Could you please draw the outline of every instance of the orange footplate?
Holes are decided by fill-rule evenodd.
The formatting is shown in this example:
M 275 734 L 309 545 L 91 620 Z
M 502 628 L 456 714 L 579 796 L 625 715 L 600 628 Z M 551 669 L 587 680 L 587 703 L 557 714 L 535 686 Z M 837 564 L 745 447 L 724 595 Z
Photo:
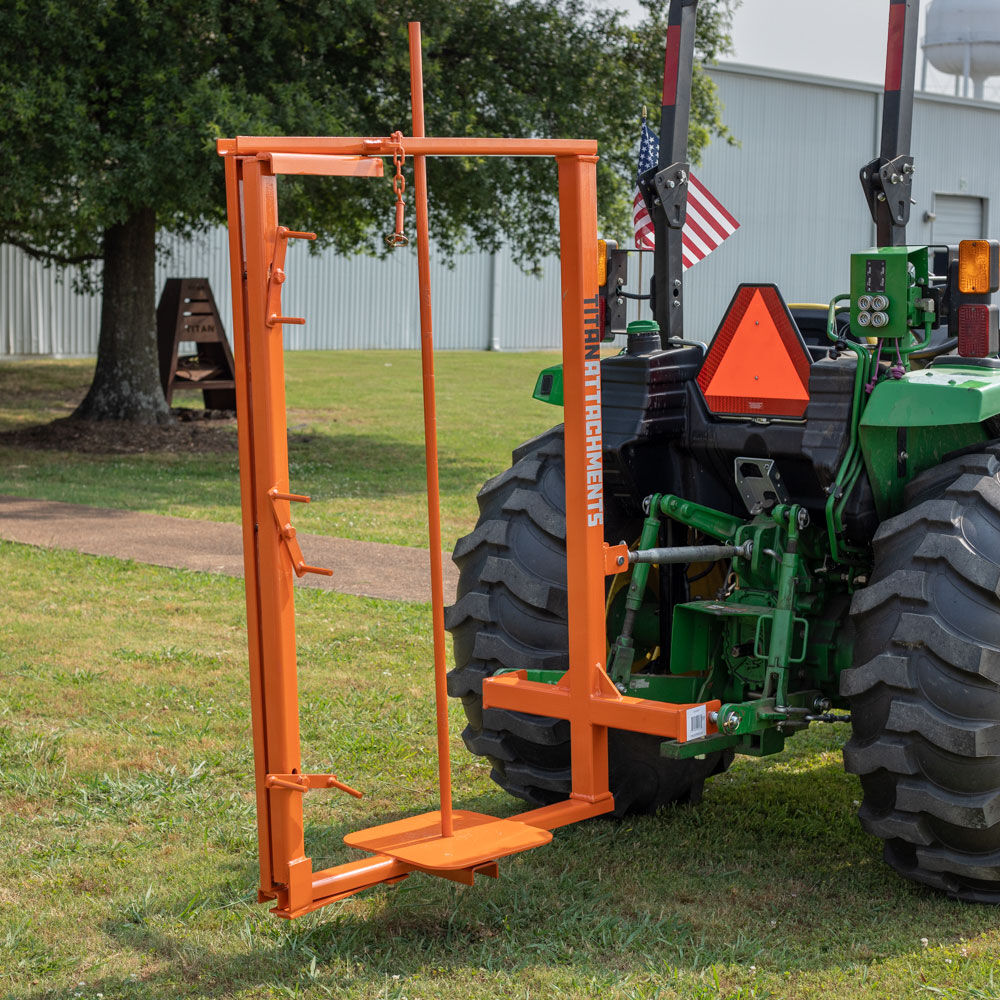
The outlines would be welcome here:
M 422 869 L 450 870 L 472 868 L 490 861 L 549 843 L 553 833 L 515 820 L 501 819 L 471 811 L 455 810 L 453 814 L 453 836 L 444 837 L 442 833 L 441 812 L 430 812 L 348 834 L 344 838 L 346 845 L 390 857 Z

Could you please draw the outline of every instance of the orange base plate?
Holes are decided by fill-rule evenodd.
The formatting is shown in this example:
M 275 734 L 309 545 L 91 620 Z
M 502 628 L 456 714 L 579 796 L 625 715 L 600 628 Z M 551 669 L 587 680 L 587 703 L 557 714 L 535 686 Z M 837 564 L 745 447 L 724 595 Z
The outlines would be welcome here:
M 552 833 L 514 820 L 508 820 L 468 811 L 456 810 L 453 814 L 453 836 L 442 838 L 440 812 L 432 812 L 348 834 L 343 839 L 348 846 L 388 856 L 422 869 L 437 869 L 450 870 L 467 868 L 546 844 L 552 840 Z

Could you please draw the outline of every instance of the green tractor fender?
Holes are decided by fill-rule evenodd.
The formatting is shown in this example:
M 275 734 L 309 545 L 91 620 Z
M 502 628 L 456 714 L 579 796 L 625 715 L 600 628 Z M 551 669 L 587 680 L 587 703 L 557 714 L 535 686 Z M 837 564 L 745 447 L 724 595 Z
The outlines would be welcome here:
M 1000 428 L 988 429 L 990 421 L 1000 415 L 1000 369 L 988 368 L 956 358 L 938 360 L 932 368 L 905 373 L 900 379 L 884 379 L 876 385 L 862 414 L 859 426 L 860 443 L 880 520 L 902 510 L 904 487 L 918 474 L 940 463 L 945 455 L 997 436 Z
M 563 367 L 561 363 L 542 369 L 538 376 L 533 393 L 533 398 L 543 402 L 558 406 L 564 406 L 563 383 Z

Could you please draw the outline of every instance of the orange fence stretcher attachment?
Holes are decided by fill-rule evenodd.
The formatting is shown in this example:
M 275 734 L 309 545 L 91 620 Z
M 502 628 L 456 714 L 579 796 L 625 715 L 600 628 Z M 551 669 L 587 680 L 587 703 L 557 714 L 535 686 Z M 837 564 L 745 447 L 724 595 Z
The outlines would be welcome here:
M 596 142 L 579 140 L 424 138 L 419 24 L 410 24 L 413 137 L 368 138 L 238 137 L 217 142 L 225 163 L 233 301 L 241 491 L 260 869 L 259 901 L 275 900 L 275 914 L 292 918 L 376 885 L 397 882 L 416 870 L 471 885 L 475 873 L 497 876 L 497 859 L 550 842 L 553 829 L 613 810 L 608 781 L 608 726 L 685 740 L 686 706 L 655 703 L 620 695 L 606 674 L 603 501 L 591 499 L 601 474 L 600 345 L 597 286 Z M 400 157 L 400 148 L 413 159 L 416 213 L 440 799 L 437 811 L 349 834 L 344 841 L 372 857 L 316 872 L 304 846 L 303 797 L 312 790 L 338 789 L 359 797 L 361 793 L 331 774 L 303 773 L 300 747 L 293 588 L 293 575 L 331 572 L 307 564 L 291 524 L 291 503 L 309 499 L 291 492 L 289 483 L 282 333 L 284 324 L 305 322 L 282 314 L 281 301 L 287 240 L 314 236 L 288 229 L 278 222 L 277 177 L 282 174 L 383 177 L 383 157 Z M 571 726 L 572 792 L 568 800 L 503 819 L 452 808 L 449 749 L 429 257 L 426 156 L 554 156 L 558 167 L 560 217 L 570 666 L 558 685 L 532 683 L 520 672 L 484 681 L 484 705 L 567 718 Z

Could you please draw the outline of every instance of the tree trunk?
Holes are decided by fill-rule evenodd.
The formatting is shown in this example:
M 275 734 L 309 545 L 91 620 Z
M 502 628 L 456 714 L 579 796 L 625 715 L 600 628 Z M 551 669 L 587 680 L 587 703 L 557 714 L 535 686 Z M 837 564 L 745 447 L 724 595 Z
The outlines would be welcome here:
M 114 420 L 153 425 L 170 423 L 172 418 L 161 387 L 156 337 L 155 250 L 155 211 L 151 208 L 139 208 L 124 223 L 105 230 L 103 246 L 103 284 L 101 322 L 96 369 L 91 387 L 74 414 L 75 418 L 85 420 Z

